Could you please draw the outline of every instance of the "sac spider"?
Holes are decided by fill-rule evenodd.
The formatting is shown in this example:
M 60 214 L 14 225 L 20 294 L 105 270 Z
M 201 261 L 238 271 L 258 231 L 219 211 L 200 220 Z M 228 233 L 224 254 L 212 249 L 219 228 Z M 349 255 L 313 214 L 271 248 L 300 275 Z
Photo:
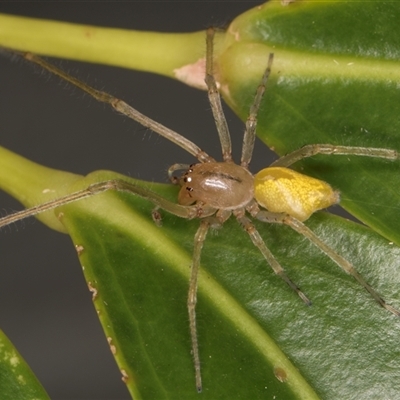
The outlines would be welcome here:
M 307 145 L 279 159 L 253 176 L 248 169 L 252 156 L 256 132 L 257 116 L 271 70 L 274 54 L 269 55 L 268 64 L 257 90 L 246 122 L 240 165 L 232 160 L 230 136 L 213 72 L 213 48 L 214 28 L 207 29 L 206 73 L 205 80 L 208 90 L 208 96 L 221 143 L 223 162 L 218 162 L 188 139 L 145 116 L 121 100 L 87 85 L 33 54 L 9 51 L 35 63 L 86 92 L 97 100 L 108 104 L 119 112 L 161 135 L 193 155 L 199 162 L 195 164 L 174 164 L 167 171 L 171 182 L 180 186 L 178 205 L 147 189 L 121 180 L 113 180 L 95 183 L 85 189 L 7 216 L 0 219 L 0 227 L 4 226 L 27 217 L 110 190 L 122 191 L 147 199 L 156 206 L 152 219 L 159 221 L 159 208 L 176 216 L 189 219 L 199 218 L 200 225 L 195 235 L 187 303 L 196 388 L 198 392 L 202 392 L 202 382 L 196 323 L 197 283 L 202 247 L 209 229 L 220 226 L 233 215 L 276 274 L 308 305 L 312 302 L 289 277 L 264 242 L 248 215 L 262 222 L 288 225 L 315 245 L 348 274 L 354 277 L 370 294 L 378 304 L 396 316 L 400 316 L 400 311 L 387 304 L 354 268 L 352 264 L 337 253 L 321 240 L 303 223 L 316 211 L 339 203 L 339 193 L 323 181 L 303 175 L 288 168 L 297 161 L 317 154 L 336 155 L 354 155 L 395 160 L 399 158 L 398 152 L 390 149 L 314 144 Z M 173 175 L 179 170 L 185 171 L 179 178 Z

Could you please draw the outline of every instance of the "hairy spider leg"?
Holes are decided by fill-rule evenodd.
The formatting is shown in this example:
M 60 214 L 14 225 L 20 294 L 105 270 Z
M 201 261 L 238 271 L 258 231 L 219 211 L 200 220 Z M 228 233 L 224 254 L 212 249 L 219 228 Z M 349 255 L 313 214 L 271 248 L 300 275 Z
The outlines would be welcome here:
M 189 323 L 192 346 L 192 355 L 194 364 L 196 388 L 199 393 L 202 391 L 202 383 L 200 362 L 198 340 L 197 336 L 196 315 L 197 293 L 198 279 L 198 275 L 200 267 L 200 261 L 202 248 L 208 231 L 210 226 L 210 223 L 208 218 L 202 220 L 194 238 L 194 245 L 192 262 L 190 276 L 188 296 L 187 301 L 187 305 L 189 317 Z
M 53 200 L 41 204 L 30 208 L 19 211 L 4 217 L 0 218 L 0 228 L 7 225 L 18 221 L 56 208 L 80 200 L 91 197 L 110 190 L 129 193 L 143 198 L 148 200 L 158 207 L 176 216 L 183 218 L 190 219 L 209 216 L 215 213 L 215 208 L 200 205 L 184 206 L 170 201 L 166 199 L 154 192 L 148 189 L 130 182 L 119 180 L 109 180 L 92 184 L 86 188 Z
M 261 211 L 257 214 L 256 218 L 262 222 L 271 223 L 284 224 L 289 226 L 294 230 L 306 238 L 324 253 L 344 271 L 355 279 L 360 285 L 364 287 L 376 302 L 381 306 L 396 316 L 400 317 L 400 311 L 399 311 L 387 303 L 366 281 L 361 274 L 357 272 L 353 265 L 347 260 L 334 251 L 333 249 L 326 244 L 312 231 L 303 223 L 297 219 L 289 215 L 280 213 L 274 213 L 266 211 Z
M 250 237 L 253 243 L 260 251 L 266 260 L 273 270 L 276 275 L 277 275 L 287 283 L 290 288 L 296 292 L 306 305 L 310 306 L 312 304 L 310 300 L 290 278 L 286 274 L 283 268 L 279 263 L 271 252 L 266 245 L 264 241 L 252 222 L 251 222 L 249 218 L 243 215 L 241 216 L 236 216 L 238 221 Z
M 228 127 L 221 103 L 220 97 L 215 80 L 213 68 L 213 50 L 215 30 L 213 27 L 207 29 L 207 37 L 206 42 L 207 46 L 206 61 L 206 77 L 205 81 L 208 88 L 208 95 L 216 125 L 220 140 L 222 149 L 223 160 L 227 162 L 232 162 L 231 147 L 231 140 Z M 269 53 L 268 63 L 256 92 L 255 98 L 250 109 L 249 115 L 246 121 L 245 130 L 243 140 L 241 162 L 241 166 L 247 168 L 251 160 L 253 152 L 256 133 L 257 120 L 257 116 L 261 101 L 265 91 L 266 84 L 270 74 L 274 55 Z
M 241 166 L 247 168 L 252 158 L 256 134 L 257 120 L 257 116 L 266 87 L 267 82 L 271 72 L 272 63 L 273 63 L 274 54 L 270 52 L 269 56 L 266 70 L 265 70 L 260 83 L 257 89 L 255 97 L 250 109 L 249 115 L 246 121 L 242 149 Z
M 215 160 L 195 144 L 185 137 L 146 116 L 135 109 L 122 100 L 115 97 L 105 92 L 95 89 L 81 81 L 69 75 L 65 72 L 43 59 L 29 52 L 21 52 L 1 47 L 1 50 L 13 54 L 17 55 L 25 59 L 38 65 L 64 80 L 79 88 L 100 102 L 106 103 L 122 114 L 138 122 L 145 127 L 150 129 L 179 146 L 195 157 L 201 162 L 213 162 Z
M 227 162 L 232 162 L 232 152 L 231 139 L 227 122 L 222 108 L 221 99 L 217 87 L 214 75 L 213 66 L 214 44 L 215 29 L 211 27 L 206 30 L 206 69 L 205 80 L 208 90 L 208 96 L 214 118 L 219 136 L 220 142 L 221 144 L 223 160 Z
M 348 146 L 325 144 L 308 144 L 286 155 L 281 157 L 270 165 L 270 167 L 288 167 L 298 161 L 318 154 L 331 155 L 349 155 L 362 156 L 392 160 L 399 159 L 399 154 L 396 150 L 380 148 L 372 148 L 352 146 Z

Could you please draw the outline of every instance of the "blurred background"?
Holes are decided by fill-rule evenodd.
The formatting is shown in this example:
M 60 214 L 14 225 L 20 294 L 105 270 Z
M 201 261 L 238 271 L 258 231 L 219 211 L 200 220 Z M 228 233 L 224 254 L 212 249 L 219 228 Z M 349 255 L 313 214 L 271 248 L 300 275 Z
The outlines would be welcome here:
M 98 321 L 75 251 L 68 236 L 52 231 L 32 218 L 4 228 L 0 233 L 0 325 L 28 363 L 53 399 L 130 399 Z M 41 73 L 27 63 L 0 56 L 0 145 L 43 165 L 84 175 L 97 169 L 110 169 L 140 179 L 161 182 L 167 182 L 166 169 L 175 162 L 194 162 L 193 158 L 177 147 L 92 99 L 47 73 Z M 223 27 L 238 15 L 263 2 L 257 1 L 195 1 L 53 2 L 0 2 L 0 12 L 32 17 L 120 28 L 166 32 L 188 32 L 202 30 L 211 25 Z M 219 157 L 220 148 L 206 93 L 161 76 L 104 66 L 57 60 L 56 64 L 83 81 L 123 99 L 143 113 L 188 137 L 215 157 Z M 227 116 L 233 138 L 236 160 L 239 156 L 244 124 L 228 109 Z M 257 142 L 252 168 L 253 173 L 269 164 L 273 155 L 261 142 Z M 20 209 L 20 205 L 4 193 L 0 193 L 1 216 Z

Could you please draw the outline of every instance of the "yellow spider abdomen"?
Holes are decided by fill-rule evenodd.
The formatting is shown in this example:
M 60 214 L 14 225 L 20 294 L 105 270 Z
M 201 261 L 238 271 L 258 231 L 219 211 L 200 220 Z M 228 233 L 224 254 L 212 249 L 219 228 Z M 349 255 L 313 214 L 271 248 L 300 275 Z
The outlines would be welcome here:
M 290 169 L 282 167 L 270 167 L 262 170 L 255 175 L 254 184 L 254 194 L 256 201 L 270 212 L 286 213 L 296 218 L 301 221 L 305 221 L 316 211 L 330 206 L 339 202 L 339 193 L 333 190 L 330 185 L 325 182 L 299 173 Z

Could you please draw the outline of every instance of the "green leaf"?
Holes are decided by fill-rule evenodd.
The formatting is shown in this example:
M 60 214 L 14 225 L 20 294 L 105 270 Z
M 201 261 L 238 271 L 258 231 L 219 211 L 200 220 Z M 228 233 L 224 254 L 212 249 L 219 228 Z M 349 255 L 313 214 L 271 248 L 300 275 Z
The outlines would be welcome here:
M 295 282 L 299 284 L 313 301 L 312 307 L 306 307 L 297 297 L 270 269 L 261 255 L 235 221 L 229 220 L 220 231 L 210 233 L 202 255 L 202 272 L 200 276 L 198 312 L 200 349 L 204 384 L 203 397 L 216 398 L 237 397 L 264 398 L 266 394 L 309 399 L 314 397 L 302 375 L 322 398 L 393 397 L 398 390 L 398 327 L 400 321 L 377 306 L 367 293 L 317 249 L 287 227 L 255 223 L 270 248 Z M 196 397 L 186 307 L 189 268 L 194 236 L 199 221 L 188 221 L 163 213 L 163 227 L 156 227 L 151 219 L 152 204 L 129 194 L 108 193 L 65 206 L 56 212 L 56 216 L 68 229 L 75 245 L 104 330 L 129 389 L 135 398 Z M 307 223 L 321 238 L 354 264 L 373 286 L 394 306 L 398 306 L 400 275 L 398 271 L 400 249 L 367 228 L 325 213 L 316 213 Z M 121 177 L 111 172 L 97 172 L 74 184 L 71 190 L 76 190 L 91 183 Z M 176 195 L 176 187 L 123 179 L 145 186 L 172 200 Z M 270 336 L 301 372 L 300 376 L 275 347 Z
M 154 206 L 131 195 L 110 193 L 63 207 L 61 219 L 68 229 L 78 250 L 85 276 L 93 293 L 94 304 L 110 342 L 115 348 L 117 361 L 130 391 L 135 398 L 155 398 L 172 397 L 191 398 L 197 396 L 194 383 L 194 373 L 190 351 L 186 302 L 194 233 L 199 221 L 188 221 L 165 215 L 162 228 L 157 227 L 149 217 Z M 255 398 L 263 398 L 268 388 L 268 393 L 279 393 L 287 398 L 315 398 L 313 392 L 294 366 L 289 362 L 251 313 L 243 307 L 242 302 L 208 271 L 202 270 L 198 300 L 203 304 L 203 317 L 200 311 L 199 318 L 204 386 L 203 396 L 207 398 L 222 398 L 240 393 Z M 85 187 L 89 183 L 115 178 L 115 174 L 102 172 L 93 174 L 78 186 Z M 222 264 L 228 268 L 235 260 L 229 257 L 229 250 L 221 255 L 214 243 L 211 256 L 215 265 L 215 259 L 228 258 Z M 153 184 L 150 188 L 169 197 L 176 196 L 176 187 Z M 274 374 L 284 374 L 286 383 L 281 383 Z M 236 353 L 232 360 L 232 349 Z
M 273 273 L 261 255 L 235 221 L 229 220 L 220 231 L 210 233 L 203 250 L 197 312 L 204 387 L 203 398 L 263 398 L 267 395 L 309 399 L 313 397 L 308 386 L 289 365 L 282 367 L 284 360 L 270 340 L 270 335 L 322 398 L 393 398 L 399 389 L 398 375 L 400 360 L 398 346 L 400 321 L 379 307 L 362 288 L 305 239 L 285 227 L 255 223 L 270 248 L 291 276 L 312 299 L 313 305 L 308 307 Z M 199 221 L 185 221 L 163 212 L 163 227 L 156 227 L 150 217 L 153 205 L 127 194 L 110 193 L 64 207 L 62 221 L 67 227 L 79 252 L 85 275 L 94 296 L 94 303 L 111 344 L 115 346 L 117 363 L 126 374 L 128 387 L 135 398 L 196 397 L 186 309 L 189 270 L 194 236 Z M 399 269 L 400 249 L 365 227 L 325 213 L 317 213 L 307 223 L 321 238 L 354 264 L 373 286 L 392 304 L 398 307 L 400 276 Z M 152 183 L 151 188 L 169 198 L 176 194 L 176 188 Z M 98 181 L 113 176 L 108 173 L 91 175 L 91 180 Z M 288 380 L 282 384 L 275 375 L 287 375 Z
M 40 399 L 49 399 L 49 397 L 24 360 L 6 336 L 3 331 L 0 330 L 0 388 L 1 398 L 6 400 L 11 399 L 27 400 Z
M 283 9 L 278 2 L 269 2 L 238 17 L 230 26 L 228 33 L 239 40 L 219 55 L 221 87 L 227 101 L 242 119 L 246 118 L 254 93 L 266 64 L 268 53 L 275 52 L 272 76 L 268 84 L 258 122 L 258 136 L 281 156 L 307 144 L 321 143 L 382 148 L 400 149 L 400 121 L 398 117 L 399 91 L 399 53 L 400 31 L 396 25 L 400 15 L 400 2 L 367 2 L 340 1 L 326 2 L 305 2 L 299 1 Z M 400 196 L 398 189 L 399 163 L 360 157 L 326 156 L 317 156 L 294 165 L 296 169 L 326 181 L 342 193 L 341 205 L 362 221 L 391 240 L 400 243 L 400 220 L 392 215 L 399 208 Z

